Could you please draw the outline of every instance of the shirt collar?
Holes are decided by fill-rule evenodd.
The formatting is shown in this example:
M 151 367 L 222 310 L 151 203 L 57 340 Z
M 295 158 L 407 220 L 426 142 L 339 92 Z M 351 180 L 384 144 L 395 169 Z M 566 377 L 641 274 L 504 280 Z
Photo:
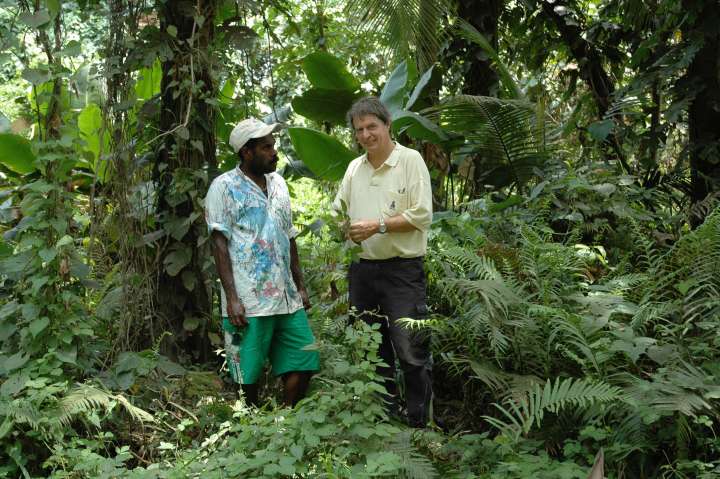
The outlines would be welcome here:
M 390 167 L 394 167 L 398 164 L 399 158 L 398 152 L 400 147 L 399 143 L 394 142 L 394 147 L 390 154 L 383 164 L 379 167 L 386 165 Z M 362 157 L 362 161 L 366 163 L 371 166 L 372 166 L 368 160 L 367 151 Z
M 236 165 L 235 172 L 242 180 L 247 182 L 258 191 L 260 192 L 263 197 L 265 197 L 265 195 L 262 191 L 260 187 L 241 170 L 240 165 Z M 268 197 L 270 196 L 270 192 L 272 188 L 273 182 L 273 177 L 272 173 L 267 173 L 269 174 L 265 174 L 267 190 L 268 190 Z

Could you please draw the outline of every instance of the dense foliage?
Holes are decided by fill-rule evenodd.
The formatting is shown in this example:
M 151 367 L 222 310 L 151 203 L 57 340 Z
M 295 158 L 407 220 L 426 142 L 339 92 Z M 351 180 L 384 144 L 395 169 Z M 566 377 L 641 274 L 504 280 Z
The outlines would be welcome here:
M 429 477 L 586 478 L 596 458 L 603 458 L 607 478 L 711 478 L 720 474 L 720 443 L 715 435 L 720 387 L 718 332 L 720 313 L 720 214 L 718 210 L 720 6 L 716 2 L 667 0 L 640 2 L 634 0 L 537 2 L 394 0 L 139 1 L 0 0 L 0 335 L 0 477 L 114 478 L 247 477 Z M 307 398 L 292 410 L 278 406 L 278 386 L 268 374 L 263 380 L 264 408 L 249 408 L 228 382 L 223 366 L 218 290 L 201 205 L 210 180 L 236 164 L 227 141 L 232 124 L 249 115 L 284 121 L 292 126 L 278 138 L 299 229 L 300 255 L 313 304 L 310 314 L 323 364 Z M 435 393 L 432 427 L 416 431 L 387 416 L 377 397 L 383 388 L 376 374 L 378 332 L 349 320 L 345 272 L 356 251 L 344 244 L 338 218 L 328 212 L 337 182 L 357 152 L 344 116 L 353 100 L 370 93 L 379 95 L 392 112 L 395 138 L 421 151 L 431 172 L 435 210 L 426 260 L 431 317 L 405 325 L 432 331 Z

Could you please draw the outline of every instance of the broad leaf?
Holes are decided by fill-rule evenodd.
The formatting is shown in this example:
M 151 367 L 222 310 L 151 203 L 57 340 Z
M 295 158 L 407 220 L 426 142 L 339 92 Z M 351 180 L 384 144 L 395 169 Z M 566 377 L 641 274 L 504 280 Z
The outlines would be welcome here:
M 427 141 L 436 144 L 441 144 L 449 139 L 448 135 L 438 126 L 430 120 L 414 112 L 408 111 L 400 111 L 393 116 L 392 129 L 396 132 L 403 132 L 407 134 L 412 138 Z
M 423 93 L 426 87 L 429 83 L 432 78 L 433 74 L 434 67 L 430 67 L 421 77 L 418 81 L 413 90 L 405 106 L 405 110 L 410 110 Z
M 305 57 L 302 62 L 302 68 L 313 87 L 320 89 L 335 90 L 343 90 L 349 92 L 354 92 L 360 88 L 360 83 L 353 75 L 349 73 L 342 61 L 329 53 L 322 51 L 317 51 Z
M 138 99 L 143 100 L 147 100 L 160 92 L 162 73 L 161 65 L 159 60 L 156 60 L 153 64 L 152 68 L 144 68 L 140 70 L 135 86 L 135 92 Z
M 169 254 L 164 260 L 165 269 L 170 276 L 176 276 L 183 268 L 189 264 L 192 258 L 192 249 L 182 246 Z
M 344 124 L 347 112 L 350 108 L 358 95 L 350 91 L 344 90 L 332 90 L 314 88 L 304 92 L 300 97 L 293 98 L 292 103 L 293 109 L 302 116 L 321 123 L 326 122 L 336 125 Z
M 46 10 L 40 10 L 35 13 L 28 12 L 24 12 L 19 15 L 19 20 L 28 26 L 32 28 L 37 28 L 50 22 L 51 18 L 50 13 Z
M 109 138 L 107 132 L 103 132 L 103 125 L 102 112 L 99 106 L 93 103 L 89 103 L 78 116 L 78 127 L 80 134 L 80 138 L 87 143 L 86 150 L 92 154 L 93 158 L 92 167 L 93 171 L 97 172 L 99 178 L 104 182 L 107 178 L 107 162 L 101 160 L 100 156 L 101 150 L 107 152 L 109 148 Z
M 31 148 L 30 142 L 23 137 L 15 134 L 5 133 L 0 135 L 0 162 L 8 168 L 13 171 L 20 174 L 28 174 L 35 170 L 33 163 L 36 158 Z
M 593 138 L 598 141 L 604 141 L 611 132 L 613 128 L 614 124 L 613 119 L 606 119 L 601 121 L 597 121 L 593 123 L 588 126 L 588 131 Z
M 342 178 L 349 163 L 359 155 L 346 147 L 339 141 L 333 137 L 321 132 L 305 128 L 288 128 L 288 133 L 298 156 L 302 161 L 314 174 L 323 179 L 336 181 Z
M 395 113 L 402 109 L 403 101 L 408 80 L 408 68 L 407 61 L 402 61 L 395 69 L 387 81 L 381 93 L 380 98 L 381 102 L 387 107 L 393 117 L 395 116 Z

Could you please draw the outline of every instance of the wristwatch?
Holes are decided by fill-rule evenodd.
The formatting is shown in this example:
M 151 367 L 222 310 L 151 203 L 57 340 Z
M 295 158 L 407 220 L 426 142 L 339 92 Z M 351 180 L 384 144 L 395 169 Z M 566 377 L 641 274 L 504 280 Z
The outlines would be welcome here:
M 378 232 L 381 234 L 385 234 L 387 231 L 387 227 L 384 221 L 384 218 L 381 216 L 379 220 L 379 227 Z

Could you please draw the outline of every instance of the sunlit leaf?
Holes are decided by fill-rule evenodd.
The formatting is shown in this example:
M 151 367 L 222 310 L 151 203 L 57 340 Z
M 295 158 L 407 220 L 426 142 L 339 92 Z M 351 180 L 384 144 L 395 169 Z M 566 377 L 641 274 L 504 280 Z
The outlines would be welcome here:
M 288 133 L 298 156 L 303 162 L 314 174 L 323 179 L 336 181 L 342 178 L 349 163 L 359 155 L 348 148 L 335 138 L 321 132 L 309 129 L 296 127 L 288 129 Z
M 359 89 L 360 83 L 347 69 L 345 65 L 341 60 L 327 52 L 319 51 L 311 54 L 305 57 L 302 62 L 302 68 L 311 84 L 317 89 L 336 90 L 344 90 L 350 92 L 354 92 Z
M 0 135 L 0 163 L 16 173 L 23 174 L 28 174 L 35 170 L 33 163 L 36 158 L 32 150 L 30 142 L 23 137 L 15 134 L 4 133 Z

